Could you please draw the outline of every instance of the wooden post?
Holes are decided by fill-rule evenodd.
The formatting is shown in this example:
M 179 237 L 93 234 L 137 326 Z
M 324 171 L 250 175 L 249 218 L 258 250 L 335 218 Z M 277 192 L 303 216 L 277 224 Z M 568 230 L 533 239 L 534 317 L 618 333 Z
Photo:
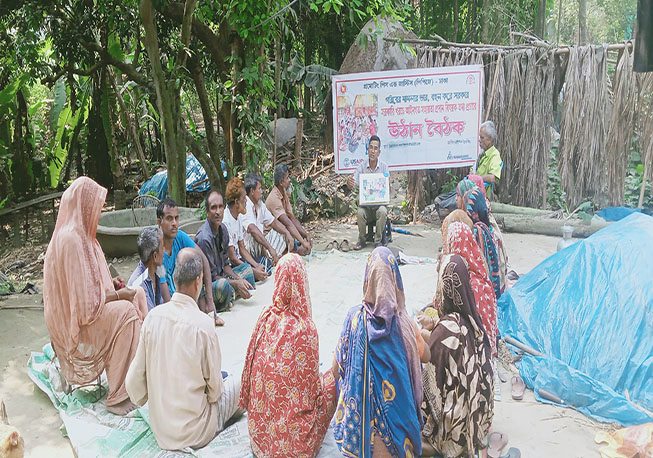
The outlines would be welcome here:
M 295 152 L 294 156 L 295 167 L 300 167 L 301 163 L 301 151 L 303 135 L 303 120 L 302 115 L 303 114 L 299 113 L 299 117 L 297 123 L 297 127 L 295 141 Z
M 274 115 L 273 138 L 274 136 L 273 143 L 273 170 L 276 166 L 277 156 L 277 121 L 278 117 L 276 112 Z
M 13 246 L 17 248 L 21 246 L 21 217 L 20 212 L 16 212 L 15 214 L 13 228 Z

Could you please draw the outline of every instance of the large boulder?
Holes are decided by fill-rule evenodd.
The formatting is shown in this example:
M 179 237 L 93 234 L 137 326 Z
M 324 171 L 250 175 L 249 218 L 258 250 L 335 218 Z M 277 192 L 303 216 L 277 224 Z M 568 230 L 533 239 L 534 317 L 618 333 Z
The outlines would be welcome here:
M 377 17 L 372 19 L 362 28 L 355 41 L 351 46 L 339 70 L 340 73 L 352 73 L 415 68 L 417 64 L 416 57 L 407 49 L 396 42 L 386 41 L 385 38 L 404 39 L 418 39 L 415 34 L 406 30 L 402 24 L 393 18 L 383 17 Z

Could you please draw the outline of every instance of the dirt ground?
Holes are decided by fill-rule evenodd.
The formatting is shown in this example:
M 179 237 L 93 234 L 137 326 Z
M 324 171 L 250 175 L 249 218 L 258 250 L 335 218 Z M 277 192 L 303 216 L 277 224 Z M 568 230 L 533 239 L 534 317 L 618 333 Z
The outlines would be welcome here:
M 47 397 L 28 379 L 26 365 L 31 351 L 39 351 L 49 340 L 42 310 L 6 310 L 0 310 L 0 399 L 4 399 L 10 420 L 24 435 L 27 457 L 74 457 L 69 441 L 59 432 L 62 423 L 56 410 Z M 508 434 L 509 445 L 520 448 L 524 457 L 600 457 L 594 437 L 598 429 L 606 429 L 610 426 L 598 424 L 575 411 L 537 403 L 529 389 L 523 401 L 513 401 L 510 396 L 510 382 L 502 383 L 502 400 L 495 403 L 494 428 Z M 526 273 L 555 251 L 558 238 L 536 235 L 506 234 L 505 238 L 510 264 L 520 274 Z M 423 238 L 395 234 L 393 245 L 402 248 L 407 255 L 435 257 L 441 244 L 439 228 L 431 225 L 411 225 L 404 228 L 423 234 Z M 315 247 L 320 250 L 330 241 L 348 239 L 352 247 L 356 240 L 357 230 L 353 224 L 331 223 L 326 227 L 315 230 Z M 42 305 L 42 294 L 32 295 L 15 295 L 2 301 L 0 305 Z M 128 277 L 136 264 L 134 256 L 119 260 L 114 265 L 123 276 Z M 42 277 L 35 282 L 41 290 Z

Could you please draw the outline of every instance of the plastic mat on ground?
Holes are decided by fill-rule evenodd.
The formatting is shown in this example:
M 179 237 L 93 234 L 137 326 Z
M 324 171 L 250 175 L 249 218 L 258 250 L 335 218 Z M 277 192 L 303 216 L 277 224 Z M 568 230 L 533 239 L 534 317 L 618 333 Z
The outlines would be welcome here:
M 48 345 L 40 352 L 33 352 L 28 364 L 28 374 L 35 384 L 48 395 L 54 406 L 58 409 L 68 435 L 78 457 L 141 457 L 172 458 L 192 456 L 205 457 L 251 458 L 246 416 L 222 432 L 204 448 L 186 453 L 160 450 L 149 427 L 147 405 L 124 418 L 107 412 L 103 399 L 96 403 L 97 399 L 106 393 L 106 381 L 103 376 L 104 393 L 98 393 L 99 388 L 78 390 L 69 395 L 64 394 L 52 347 Z M 313 314 L 320 340 L 320 356 L 322 371 L 330 366 L 343 321 L 349 309 L 360 302 L 367 255 L 362 253 L 333 252 L 316 252 L 307 258 L 309 285 L 312 300 Z M 271 303 L 273 288 L 273 278 L 256 285 L 256 291 L 249 301 L 238 300 L 233 310 L 221 315 L 228 324 L 217 330 L 222 352 L 223 370 L 236 374 L 241 374 L 248 343 L 256 321 L 263 308 Z M 435 275 L 433 263 L 401 266 L 409 313 L 413 314 L 433 298 L 435 287 Z M 340 456 L 330 429 L 318 457 Z

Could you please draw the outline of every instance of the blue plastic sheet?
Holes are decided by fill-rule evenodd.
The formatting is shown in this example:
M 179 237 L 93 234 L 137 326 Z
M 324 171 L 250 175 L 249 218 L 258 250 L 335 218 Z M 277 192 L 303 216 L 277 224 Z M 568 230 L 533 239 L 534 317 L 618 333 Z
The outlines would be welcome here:
M 634 214 L 553 255 L 518 280 L 514 287 L 503 294 L 499 301 L 499 326 L 502 336 L 511 336 L 545 354 L 539 358 L 525 355 L 520 364 L 520 372 L 529 388 L 534 389 L 538 401 L 547 402 L 537 394 L 537 389 L 543 389 L 556 395 L 568 405 L 597 420 L 630 426 L 653 421 L 653 417 L 641 409 L 653 410 L 653 218 L 641 213 Z
M 597 214 L 606 221 L 618 221 L 628 216 L 633 213 L 642 211 L 639 208 L 621 207 L 609 207 L 601 210 Z
M 197 159 L 191 154 L 186 154 L 186 191 L 192 191 L 203 192 L 208 190 L 210 186 L 205 170 Z M 143 184 L 139 191 L 139 195 L 152 194 L 161 200 L 168 195 L 167 189 L 168 183 L 167 170 L 163 170 L 155 175 Z M 223 163 L 221 168 L 225 169 L 225 164 Z

